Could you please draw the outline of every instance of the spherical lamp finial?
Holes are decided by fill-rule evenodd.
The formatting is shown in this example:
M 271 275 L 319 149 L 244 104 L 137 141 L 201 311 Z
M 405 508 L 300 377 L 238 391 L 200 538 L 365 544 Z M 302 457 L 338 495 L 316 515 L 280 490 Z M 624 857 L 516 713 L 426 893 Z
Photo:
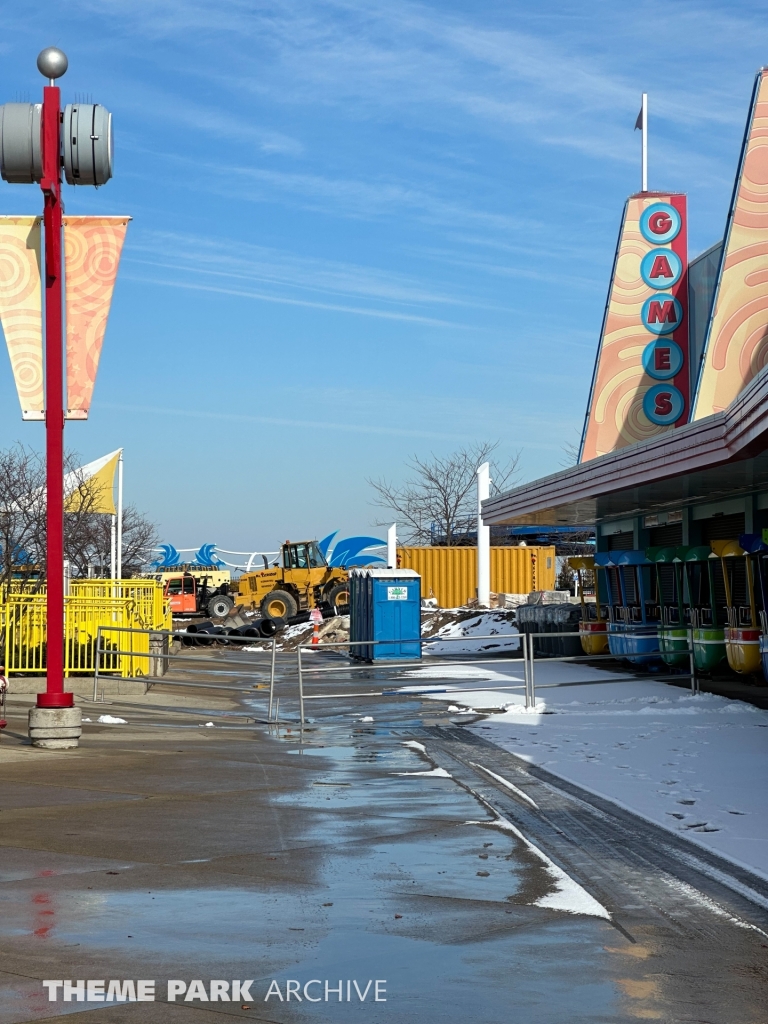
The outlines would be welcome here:
M 38 69 L 42 75 L 52 81 L 64 75 L 68 67 L 68 59 L 62 50 L 56 47 L 47 47 L 40 52 L 37 59 L 37 65 Z

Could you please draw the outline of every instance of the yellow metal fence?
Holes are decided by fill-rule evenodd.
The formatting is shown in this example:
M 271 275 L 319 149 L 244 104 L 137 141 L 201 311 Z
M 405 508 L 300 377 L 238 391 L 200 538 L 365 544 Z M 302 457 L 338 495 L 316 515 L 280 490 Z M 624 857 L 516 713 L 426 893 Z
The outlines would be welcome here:
M 158 583 L 144 581 L 72 580 L 69 595 L 65 597 L 65 676 L 93 672 L 95 668 L 95 650 L 98 631 L 101 626 L 102 650 L 100 672 L 115 674 L 124 678 L 147 674 L 148 658 L 134 656 L 149 653 L 149 636 L 145 633 L 114 633 L 110 630 L 122 627 L 145 630 L 170 630 L 172 626 L 171 614 Z M 44 674 L 46 665 L 46 595 L 44 590 L 35 594 L 21 593 L 12 589 L 0 598 L 0 627 L 6 673 Z M 125 654 L 110 654 L 111 650 L 125 650 Z

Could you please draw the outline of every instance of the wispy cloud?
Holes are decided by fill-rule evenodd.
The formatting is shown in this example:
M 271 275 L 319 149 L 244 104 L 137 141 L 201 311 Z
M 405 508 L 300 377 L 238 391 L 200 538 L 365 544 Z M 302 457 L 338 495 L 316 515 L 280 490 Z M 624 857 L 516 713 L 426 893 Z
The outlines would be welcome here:
M 717 60 L 722 39 L 768 41 L 768 32 L 737 12 L 712 3 L 678 3 L 673 13 L 666 4 L 645 2 L 639 10 L 602 2 L 592 17 L 568 18 L 561 8 L 544 22 L 512 5 L 508 15 L 491 28 L 479 8 L 473 13 L 446 11 L 442 5 L 393 0 L 385 4 L 374 0 L 287 0 L 255 6 L 240 0 L 221 0 L 214 7 L 192 0 L 135 0 L 129 7 L 118 0 L 84 4 L 85 8 L 108 13 L 139 37 L 191 41 L 195 52 L 202 43 L 215 51 L 238 40 L 225 69 L 218 61 L 196 62 L 190 73 L 213 80 L 231 93 L 263 93 L 283 104 L 345 105 L 353 117 L 364 111 L 397 109 L 401 117 L 412 118 L 459 110 L 477 120 L 475 130 L 504 135 L 506 125 L 525 129 L 545 144 L 591 151 L 598 158 L 629 160 L 628 147 L 618 141 L 638 100 L 638 82 L 652 73 L 658 96 L 654 114 L 677 125 L 733 124 L 740 118 L 727 89 L 676 73 L 683 50 L 696 49 L 701 60 Z M 677 60 L 672 67 L 658 48 L 659 39 L 675 40 Z M 615 44 L 628 36 L 636 41 L 633 47 Z M 179 46 L 178 67 L 182 64 L 187 53 Z M 572 131 L 552 131 L 565 122 Z M 596 36 L 593 21 L 600 20 L 601 32 Z
M 326 295 L 353 296 L 410 306 L 441 305 L 470 307 L 478 303 L 469 296 L 437 288 L 434 283 L 428 285 L 407 274 L 325 258 L 311 257 L 245 242 L 235 238 L 217 239 L 200 235 L 155 231 L 142 231 L 136 239 L 132 239 L 127 257 L 128 262 L 226 278 L 231 281 L 258 283 L 280 288 L 296 288 Z M 449 260 L 451 253 L 436 251 L 432 255 Z M 489 270 L 491 264 L 477 264 L 483 270 Z
M 425 326 L 466 330 L 480 330 L 477 327 L 436 318 L 380 309 L 360 307 L 281 296 L 251 289 L 240 289 L 172 279 L 163 279 L 156 276 L 144 277 L 132 274 L 125 274 L 126 279 L 147 285 L 226 295 L 285 305 L 311 308 L 388 320 L 417 323 Z
M 327 421 L 320 419 L 302 419 L 279 417 L 260 416 L 193 409 L 174 408 L 162 406 L 132 405 L 119 403 L 101 402 L 101 408 L 124 412 L 189 419 L 215 420 L 236 423 L 245 423 L 288 427 L 303 430 L 321 430 L 333 432 L 419 438 L 435 440 L 446 440 L 455 441 L 463 436 L 459 433 L 428 431 L 412 428 L 403 428 L 367 423 L 350 423 Z

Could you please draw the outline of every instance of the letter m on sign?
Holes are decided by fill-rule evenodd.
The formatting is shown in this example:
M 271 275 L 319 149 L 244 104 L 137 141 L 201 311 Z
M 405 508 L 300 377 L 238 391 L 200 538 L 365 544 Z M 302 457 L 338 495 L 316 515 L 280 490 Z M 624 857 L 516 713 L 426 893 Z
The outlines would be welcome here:
M 653 300 L 648 307 L 648 323 L 676 323 L 677 317 L 674 301 L 666 299 L 663 303 L 658 300 Z

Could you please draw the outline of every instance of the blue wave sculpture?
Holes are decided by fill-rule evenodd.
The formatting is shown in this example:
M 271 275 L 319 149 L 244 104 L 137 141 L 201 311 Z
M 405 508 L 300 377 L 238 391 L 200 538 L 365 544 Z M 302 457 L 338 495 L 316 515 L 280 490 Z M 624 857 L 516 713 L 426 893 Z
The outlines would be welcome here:
M 178 565 L 181 561 L 179 553 L 173 545 L 167 544 L 161 544 L 158 549 L 162 552 L 162 556 L 151 563 L 154 567 L 160 569 L 172 568 Z
M 194 563 L 202 567 L 218 568 L 224 567 L 225 563 L 216 557 L 215 552 L 216 544 L 202 544 L 194 556 Z
M 11 562 L 13 566 L 18 566 L 29 565 L 32 560 L 28 551 L 18 545 L 17 545 L 12 549 Z M 1 558 L 4 550 L 2 545 L 0 545 L 0 556 Z
M 327 558 L 329 547 L 339 531 L 334 531 L 318 542 L 318 547 L 323 556 Z
M 340 540 L 334 546 L 329 564 L 332 567 L 344 567 L 363 566 L 378 563 L 385 563 L 385 559 L 373 554 L 362 554 L 367 548 L 384 546 L 385 542 L 378 538 L 366 536 L 357 536 Z M 331 538 L 336 535 L 332 533 Z

